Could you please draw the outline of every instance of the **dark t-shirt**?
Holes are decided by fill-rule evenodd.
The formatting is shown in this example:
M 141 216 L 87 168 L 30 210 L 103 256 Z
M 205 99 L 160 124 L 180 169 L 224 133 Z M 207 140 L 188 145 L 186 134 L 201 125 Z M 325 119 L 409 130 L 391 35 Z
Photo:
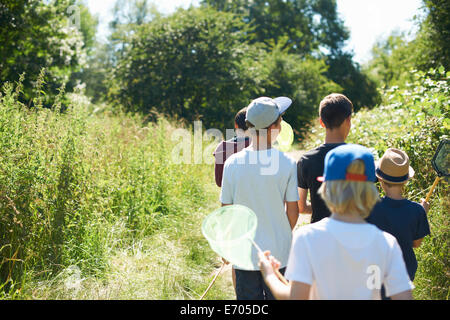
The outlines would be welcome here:
M 304 189 L 309 189 L 311 202 L 312 212 L 311 223 L 317 222 L 331 215 L 331 213 L 328 209 L 325 203 L 317 192 L 321 185 L 321 182 L 317 181 L 317 177 L 323 176 L 324 168 L 324 161 L 327 153 L 331 150 L 345 143 L 340 143 L 338 144 L 324 144 L 313 150 L 307 152 L 300 158 L 297 164 L 298 187 Z
M 384 196 L 381 201 L 376 204 L 367 221 L 375 225 L 380 229 L 394 236 L 397 240 L 402 250 L 404 260 L 411 280 L 413 280 L 417 269 L 417 262 L 413 248 L 413 241 L 421 239 L 430 234 L 429 224 L 425 210 L 420 204 L 406 199 L 400 200 L 395 200 Z

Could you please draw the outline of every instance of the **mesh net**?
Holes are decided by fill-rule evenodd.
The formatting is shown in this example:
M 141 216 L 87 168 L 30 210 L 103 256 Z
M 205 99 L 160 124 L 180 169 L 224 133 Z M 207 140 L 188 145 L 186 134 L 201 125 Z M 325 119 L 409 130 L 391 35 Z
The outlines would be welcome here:
M 226 206 L 216 210 L 204 219 L 202 226 L 202 233 L 208 241 L 212 249 L 219 255 L 224 258 L 237 267 L 243 269 L 252 269 L 252 264 L 251 260 L 252 254 L 252 241 L 255 235 L 257 224 L 257 218 L 254 212 L 250 209 L 244 206 L 236 205 Z
M 283 152 L 288 152 L 290 149 L 294 140 L 294 135 L 292 127 L 286 122 L 283 120 L 281 123 L 281 129 L 280 133 L 277 138 L 275 146 L 277 149 Z
M 433 164 L 435 169 L 441 177 L 442 176 L 449 176 L 450 174 L 449 170 L 450 160 L 450 156 L 449 152 L 450 146 L 450 140 L 444 140 L 440 145 L 435 156 L 433 160 Z

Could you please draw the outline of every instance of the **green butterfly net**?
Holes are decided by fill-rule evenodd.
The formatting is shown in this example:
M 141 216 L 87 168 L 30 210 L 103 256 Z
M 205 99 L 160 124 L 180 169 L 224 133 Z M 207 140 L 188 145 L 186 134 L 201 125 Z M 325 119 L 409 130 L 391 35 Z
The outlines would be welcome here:
M 252 270 L 252 264 L 251 260 L 254 240 L 257 226 L 257 218 L 255 213 L 250 209 L 244 206 L 237 205 L 223 207 L 216 210 L 204 219 L 202 226 L 202 233 L 208 241 L 213 251 L 234 265 L 241 269 L 248 270 Z
M 283 152 L 288 152 L 290 149 L 294 140 L 294 133 L 292 128 L 288 123 L 283 120 L 281 123 L 281 131 L 277 138 L 275 146 L 277 149 Z

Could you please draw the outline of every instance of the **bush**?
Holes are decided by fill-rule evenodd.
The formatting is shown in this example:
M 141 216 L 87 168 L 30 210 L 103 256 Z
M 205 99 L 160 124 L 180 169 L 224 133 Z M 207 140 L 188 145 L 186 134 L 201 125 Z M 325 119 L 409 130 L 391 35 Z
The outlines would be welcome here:
M 218 12 L 212 9 L 191 9 L 178 11 L 169 17 L 157 19 L 140 27 L 129 39 L 123 58 L 119 59 L 114 75 L 117 81 L 116 89 L 112 89 L 112 96 L 118 99 L 126 110 L 143 112 L 156 111 L 170 117 L 176 116 L 187 121 L 193 121 L 200 118 L 209 126 L 220 128 L 232 128 L 232 119 L 237 111 L 248 104 L 248 98 L 256 89 L 248 71 L 242 69 L 241 60 L 252 52 L 246 43 L 246 34 L 240 22 L 231 14 Z

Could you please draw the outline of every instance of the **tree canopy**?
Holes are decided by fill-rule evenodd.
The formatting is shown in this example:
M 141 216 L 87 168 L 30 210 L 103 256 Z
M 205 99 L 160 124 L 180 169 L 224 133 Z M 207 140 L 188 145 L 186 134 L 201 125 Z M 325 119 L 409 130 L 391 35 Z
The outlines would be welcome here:
M 349 32 L 345 26 L 344 21 L 338 16 L 336 0 L 293 0 L 289 1 L 279 0 L 240 0 L 236 1 L 218 0 L 202 0 L 203 5 L 212 7 L 220 11 L 232 12 L 237 15 L 246 23 L 252 25 L 249 34 L 251 42 L 260 42 L 268 45 L 281 42 L 290 52 L 305 57 L 312 56 L 318 59 L 324 59 L 329 69 L 327 73 L 328 78 L 341 86 L 341 91 L 353 101 L 356 110 L 364 106 L 374 106 L 378 101 L 378 94 L 372 80 L 362 73 L 358 65 L 353 60 L 353 53 L 343 51 L 345 43 L 349 38 Z
M 32 105 L 33 92 L 39 85 L 37 79 L 43 68 L 47 95 L 42 98 L 47 106 L 64 85 L 69 92 L 79 87 L 96 102 L 101 101 L 129 111 L 150 114 L 160 113 L 189 121 L 201 118 L 208 125 L 222 128 L 231 126 L 234 113 L 258 96 L 288 96 L 294 99 L 293 111 L 286 116 L 299 133 L 307 121 L 317 115 L 317 107 L 322 97 L 332 91 L 341 92 L 349 97 L 357 110 L 362 107 L 371 107 L 380 103 L 377 87 L 393 85 L 411 77 L 410 69 L 449 68 L 449 4 L 442 0 L 424 0 L 423 16 L 418 16 L 419 32 L 413 40 L 407 42 L 403 34 L 394 34 L 374 47 L 372 61 L 362 69 L 353 59 L 353 53 L 344 49 L 350 34 L 338 13 L 335 0 L 202 0 L 197 8 L 181 9 L 167 16 L 160 14 L 151 0 L 117 0 L 112 13 L 111 32 L 105 43 L 96 39 L 97 18 L 92 15 L 81 0 L 12 0 L 0 3 L 0 81 L 16 81 L 25 73 L 24 89 L 21 99 Z M 74 28 L 72 19 L 78 15 L 78 23 Z

